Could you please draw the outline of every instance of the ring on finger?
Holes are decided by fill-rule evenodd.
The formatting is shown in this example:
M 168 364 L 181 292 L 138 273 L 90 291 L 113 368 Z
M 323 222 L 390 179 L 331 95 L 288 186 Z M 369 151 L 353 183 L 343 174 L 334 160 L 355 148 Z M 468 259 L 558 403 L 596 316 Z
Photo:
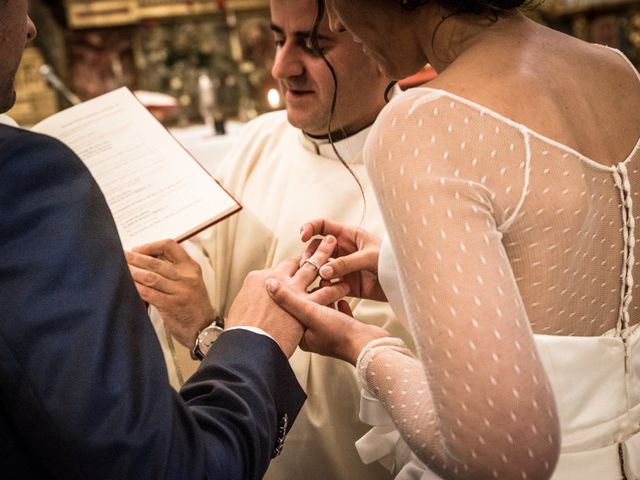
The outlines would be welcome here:
M 316 271 L 319 271 L 321 267 L 316 261 L 310 258 L 304 261 L 304 263 L 310 265 L 316 269 Z

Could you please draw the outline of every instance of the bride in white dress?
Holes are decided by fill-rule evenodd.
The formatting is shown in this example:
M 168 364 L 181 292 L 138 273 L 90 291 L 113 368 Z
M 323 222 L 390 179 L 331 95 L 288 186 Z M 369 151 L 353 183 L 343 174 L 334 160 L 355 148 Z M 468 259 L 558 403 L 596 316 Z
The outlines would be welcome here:
M 621 52 L 589 44 L 534 23 L 517 11 L 522 0 L 327 0 L 327 8 L 333 30 L 348 29 L 390 78 L 403 78 L 430 62 L 439 74 L 426 88 L 416 88 L 394 98 L 379 116 L 366 144 L 365 159 L 389 235 L 381 242 L 361 230 L 316 219 L 303 227 L 302 239 L 331 234 L 339 238 L 335 258 L 319 269 L 322 278 L 346 281 L 353 296 L 388 301 L 413 335 L 415 355 L 399 340 L 351 318 L 343 303 L 336 310 L 316 305 L 276 281 L 269 284 L 271 297 L 308 327 L 302 345 L 311 350 L 356 364 L 363 388 L 362 419 L 376 427 L 357 445 L 365 461 L 385 461 L 399 478 L 445 478 L 494 479 L 640 479 L 640 302 L 635 227 L 640 209 L 640 77 Z

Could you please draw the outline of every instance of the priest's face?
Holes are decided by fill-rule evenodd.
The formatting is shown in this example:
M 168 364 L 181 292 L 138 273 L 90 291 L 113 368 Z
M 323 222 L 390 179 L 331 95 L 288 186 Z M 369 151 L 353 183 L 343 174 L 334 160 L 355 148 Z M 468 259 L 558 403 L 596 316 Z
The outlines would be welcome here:
M 271 0 L 271 18 L 276 47 L 276 54 L 272 74 L 279 82 L 285 101 L 289 123 L 313 135 L 326 135 L 334 90 L 334 82 L 329 69 L 323 60 L 311 47 L 310 36 L 316 16 L 317 9 L 316 0 Z M 318 31 L 319 46 L 336 71 L 338 81 L 337 102 L 331 125 L 331 131 L 343 131 L 349 135 L 371 124 L 384 104 L 383 92 L 389 82 L 380 72 L 375 62 L 365 55 L 360 44 L 355 43 L 348 32 L 331 32 L 325 15 Z
M 0 0 L 0 113 L 7 111 L 15 102 L 15 91 L 14 87 L 15 77 L 26 43 L 36 35 L 36 29 L 27 13 L 27 0 Z

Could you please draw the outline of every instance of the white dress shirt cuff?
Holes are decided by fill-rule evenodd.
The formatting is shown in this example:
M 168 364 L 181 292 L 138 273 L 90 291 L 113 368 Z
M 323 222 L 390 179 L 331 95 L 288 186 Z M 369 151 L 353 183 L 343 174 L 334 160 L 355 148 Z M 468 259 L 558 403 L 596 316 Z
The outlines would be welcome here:
M 267 337 L 275 341 L 275 339 L 270 335 L 260 328 L 259 327 L 247 326 L 233 326 L 235 327 L 226 328 L 225 331 L 230 331 L 236 329 L 241 329 L 250 331 Z

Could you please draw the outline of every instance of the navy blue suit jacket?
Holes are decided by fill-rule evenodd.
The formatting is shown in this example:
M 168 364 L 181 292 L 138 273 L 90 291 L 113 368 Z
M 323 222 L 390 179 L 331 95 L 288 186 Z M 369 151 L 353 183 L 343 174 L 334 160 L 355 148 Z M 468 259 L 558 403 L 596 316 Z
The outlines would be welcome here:
M 144 307 L 131 280 L 115 228 L 102 194 L 80 160 L 64 145 L 48 137 L 0 125 L 0 478 L 121 479 L 230 479 L 261 478 L 272 456 L 285 413 L 291 425 L 305 398 L 280 348 L 270 338 L 242 330 L 225 332 L 214 345 L 197 372 L 178 394 L 170 388 L 161 351 Z

